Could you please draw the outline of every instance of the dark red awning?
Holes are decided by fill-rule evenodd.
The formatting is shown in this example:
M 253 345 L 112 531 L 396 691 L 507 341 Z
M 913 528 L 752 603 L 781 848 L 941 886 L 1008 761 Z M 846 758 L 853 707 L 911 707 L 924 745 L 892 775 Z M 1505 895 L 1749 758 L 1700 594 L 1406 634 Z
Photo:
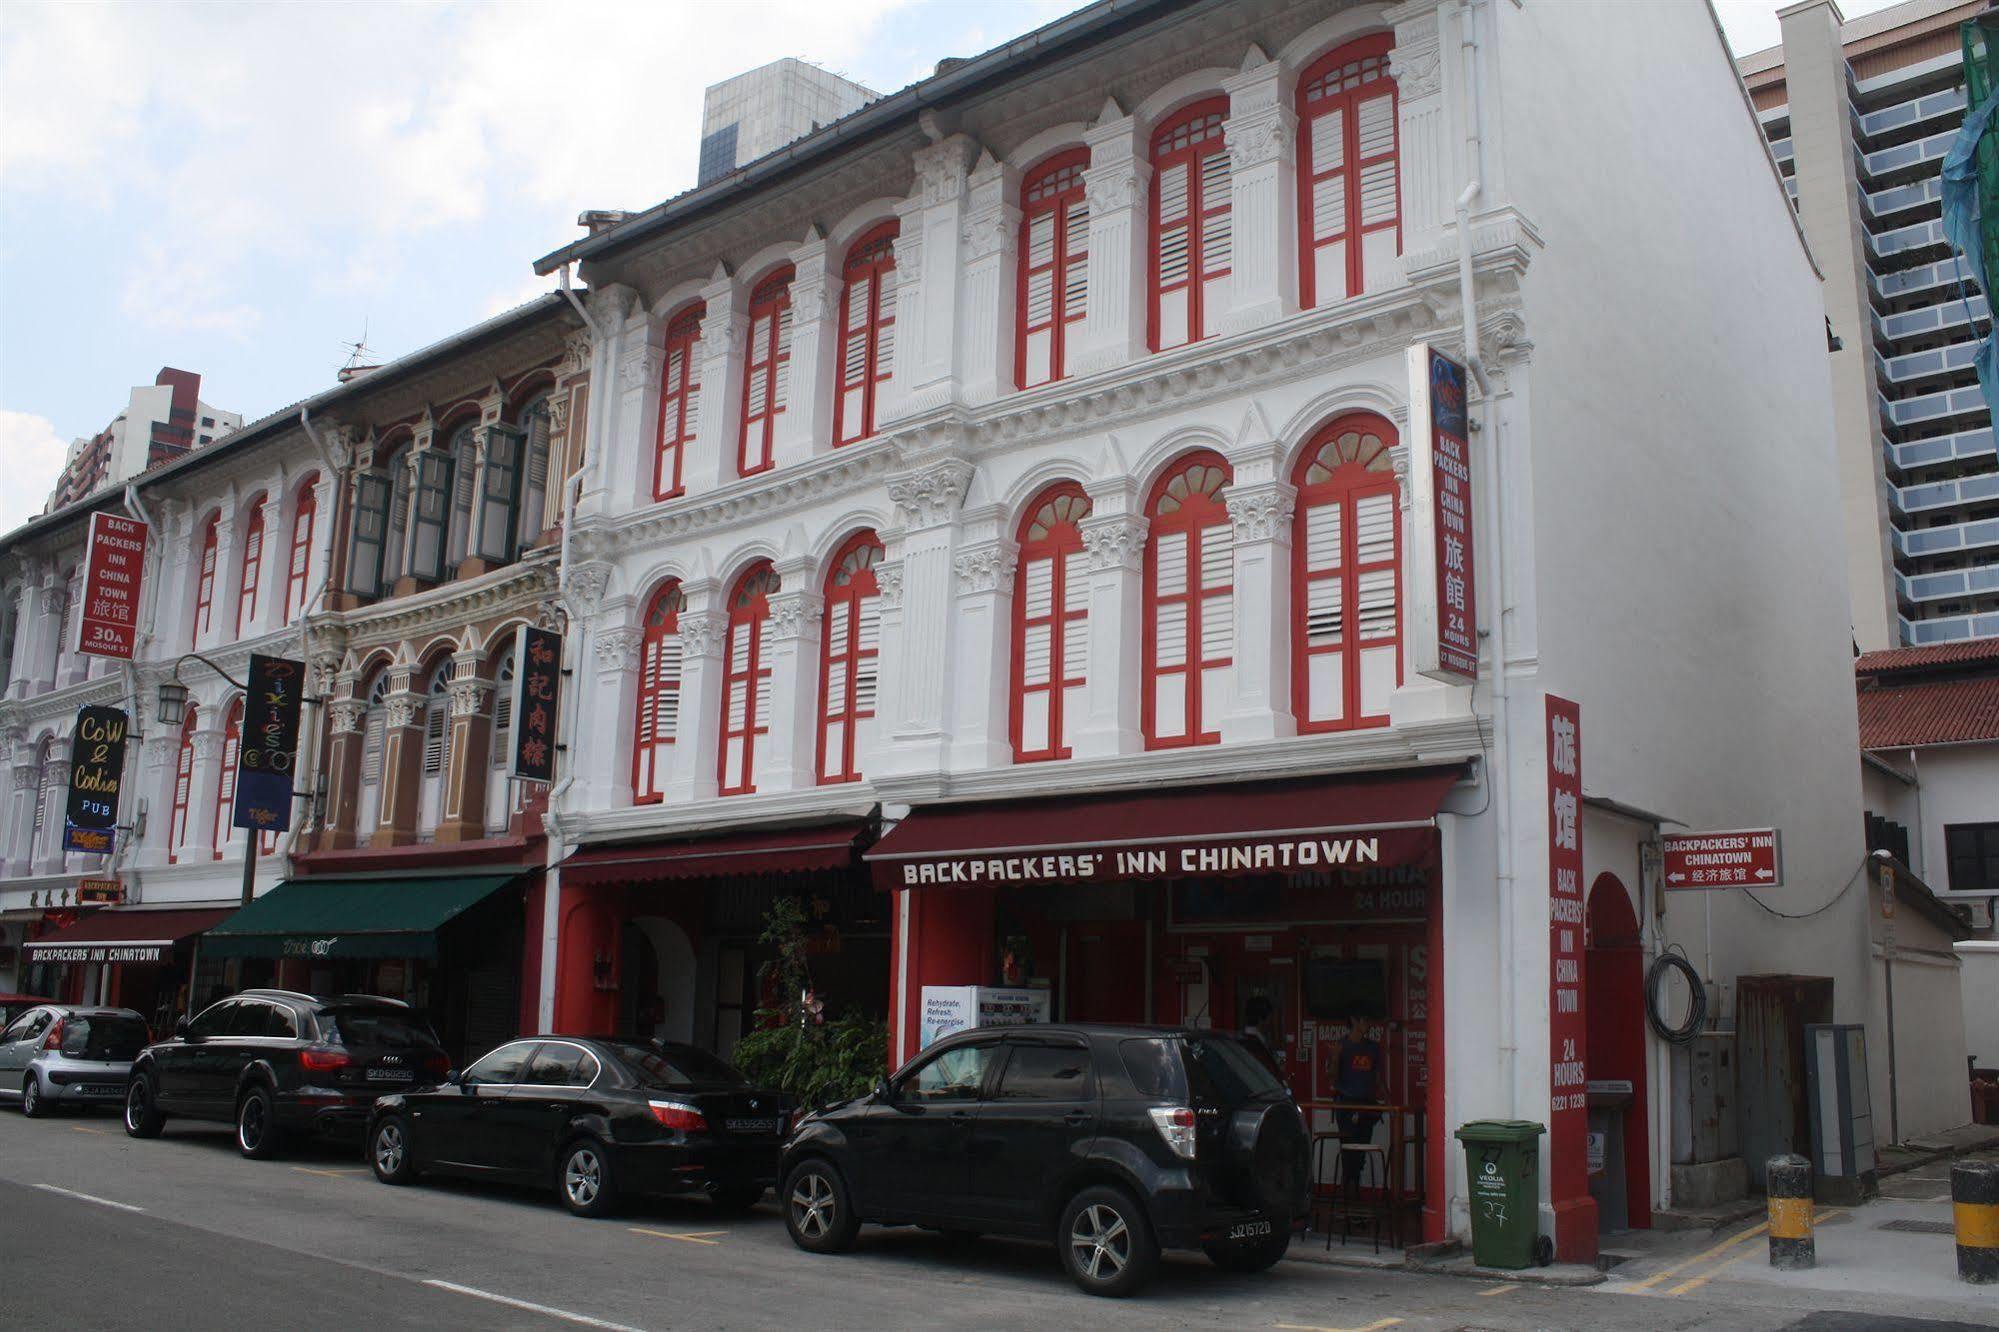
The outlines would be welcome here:
M 179 941 L 204 932 L 237 911 L 236 905 L 216 907 L 153 910 L 111 907 L 98 910 L 60 931 L 25 943 L 24 947 L 35 961 L 96 962 L 156 962 L 168 959 Z
M 852 868 L 867 824 L 858 819 L 809 827 L 746 831 L 686 841 L 604 846 L 582 850 L 562 862 L 560 869 L 564 885 L 631 883 Z
M 1453 766 L 1361 775 L 1147 790 L 1100 796 L 975 803 L 918 809 L 881 838 L 865 856 L 881 889 L 993 882 L 1105 882 L 1298 871 L 1348 870 L 1426 864 L 1436 853 L 1435 817 L 1439 802 L 1462 773 Z

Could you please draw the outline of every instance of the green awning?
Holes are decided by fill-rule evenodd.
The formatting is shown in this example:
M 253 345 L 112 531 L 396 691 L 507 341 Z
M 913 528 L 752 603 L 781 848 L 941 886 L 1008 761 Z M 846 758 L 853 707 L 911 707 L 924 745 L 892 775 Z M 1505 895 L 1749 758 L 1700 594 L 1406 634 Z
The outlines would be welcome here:
M 436 930 L 519 877 L 518 872 L 429 878 L 289 879 L 206 932 L 199 941 L 202 957 L 359 958 L 393 957 L 430 958 L 437 954 Z

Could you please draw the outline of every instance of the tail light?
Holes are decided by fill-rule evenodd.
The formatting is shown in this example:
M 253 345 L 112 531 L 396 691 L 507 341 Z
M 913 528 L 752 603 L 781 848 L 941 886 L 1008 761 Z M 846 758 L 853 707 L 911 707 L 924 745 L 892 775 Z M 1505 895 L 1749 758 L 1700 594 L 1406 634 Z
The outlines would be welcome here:
M 1181 1158 L 1191 1160 L 1196 1157 L 1196 1123 L 1194 1111 L 1187 1107 L 1153 1107 L 1148 1111 L 1163 1140 Z
M 648 1105 L 652 1115 L 659 1124 L 668 1129 L 686 1132 L 706 1131 L 708 1126 L 704 1115 L 695 1107 L 684 1102 L 660 1100 L 649 1100 Z
M 427 1076 L 441 1080 L 449 1073 L 451 1065 L 449 1057 L 441 1052 L 434 1052 L 425 1056 L 423 1063 L 423 1071 Z
M 60 1051 L 65 1028 L 65 1020 L 58 1018 L 50 1028 L 42 1044 L 42 1049 L 46 1051 Z
M 346 1050 L 322 1045 L 310 1045 L 299 1051 L 300 1066 L 308 1072 L 319 1073 L 333 1072 L 348 1067 L 352 1061 Z

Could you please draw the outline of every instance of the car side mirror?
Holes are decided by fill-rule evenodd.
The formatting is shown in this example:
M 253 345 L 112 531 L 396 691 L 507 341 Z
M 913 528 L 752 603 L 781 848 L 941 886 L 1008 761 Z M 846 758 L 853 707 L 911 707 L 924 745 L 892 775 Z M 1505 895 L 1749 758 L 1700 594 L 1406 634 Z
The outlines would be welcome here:
M 462 1073 L 457 1070 L 450 1070 L 444 1075 L 443 1082 L 447 1085 L 456 1085 L 461 1083 L 463 1079 Z
M 877 1102 L 888 1103 L 893 1100 L 892 1090 L 886 1078 L 878 1077 L 873 1084 L 872 1095 Z
M 190 1024 L 189 1018 L 185 1015 L 181 1015 L 176 1019 L 174 1027 L 174 1036 L 183 1037 L 187 1034 Z

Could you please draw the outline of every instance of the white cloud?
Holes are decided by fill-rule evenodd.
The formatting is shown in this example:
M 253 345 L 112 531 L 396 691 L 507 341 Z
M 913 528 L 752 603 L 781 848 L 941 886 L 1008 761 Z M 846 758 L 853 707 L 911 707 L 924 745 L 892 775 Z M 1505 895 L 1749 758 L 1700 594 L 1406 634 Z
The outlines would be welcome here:
M 52 422 L 44 417 L 16 411 L 0 410 L 0 469 L 9 479 L 9 484 L 0 488 L 0 532 L 9 531 L 40 514 L 66 459 L 69 444 L 58 435 Z

